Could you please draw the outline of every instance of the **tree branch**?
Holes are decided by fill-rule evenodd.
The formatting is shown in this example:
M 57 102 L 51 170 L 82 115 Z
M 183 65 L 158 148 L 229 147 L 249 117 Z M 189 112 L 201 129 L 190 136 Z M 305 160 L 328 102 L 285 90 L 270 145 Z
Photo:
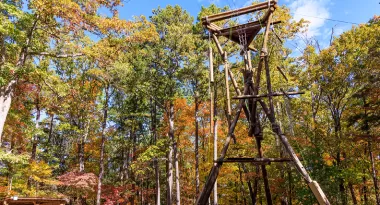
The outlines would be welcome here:
M 65 54 L 59 54 L 44 52 L 29 52 L 28 55 L 32 55 L 47 56 L 55 58 L 63 58 L 76 57 L 80 57 L 85 55 L 83 53 L 79 53 Z

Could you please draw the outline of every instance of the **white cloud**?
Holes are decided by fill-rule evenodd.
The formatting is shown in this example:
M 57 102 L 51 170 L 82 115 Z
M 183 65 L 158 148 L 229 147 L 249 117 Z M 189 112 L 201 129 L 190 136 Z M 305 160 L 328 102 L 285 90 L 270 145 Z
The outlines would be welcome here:
M 327 7 L 329 3 L 329 0 L 294 0 L 289 6 L 291 9 L 294 15 L 294 19 L 296 20 L 300 20 L 302 18 L 310 22 L 309 25 L 307 33 L 307 37 L 313 37 L 317 36 L 321 34 L 321 29 L 324 25 L 326 20 L 325 19 L 330 17 L 330 14 Z

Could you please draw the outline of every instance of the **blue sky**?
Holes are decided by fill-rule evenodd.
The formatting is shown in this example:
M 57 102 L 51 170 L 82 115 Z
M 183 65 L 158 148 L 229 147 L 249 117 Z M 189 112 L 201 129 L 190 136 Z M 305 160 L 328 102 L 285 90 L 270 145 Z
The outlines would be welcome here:
M 357 23 L 365 23 L 376 14 L 380 16 L 380 7 L 379 0 L 279 0 L 278 5 L 286 5 L 291 8 L 295 19 L 305 18 L 310 22 L 309 29 L 307 33 L 293 40 L 292 47 L 302 49 L 305 45 L 301 39 L 306 37 L 318 40 L 322 47 L 327 46 L 331 35 L 332 28 L 334 28 L 334 34 L 338 35 L 350 28 L 354 25 L 345 23 L 326 20 L 325 18 Z M 120 17 L 124 19 L 132 19 L 132 16 L 144 15 L 148 17 L 152 14 L 152 10 L 159 6 L 164 7 L 168 5 L 179 5 L 195 17 L 196 17 L 202 6 L 207 6 L 213 3 L 219 6 L 229 6 L 232 8 L 236 8 L 248 5 L 253 1 L 251 0 L 124 0 L 124 6 L 120 10 Z M 262 3 L 264 0 L 260 0 Z

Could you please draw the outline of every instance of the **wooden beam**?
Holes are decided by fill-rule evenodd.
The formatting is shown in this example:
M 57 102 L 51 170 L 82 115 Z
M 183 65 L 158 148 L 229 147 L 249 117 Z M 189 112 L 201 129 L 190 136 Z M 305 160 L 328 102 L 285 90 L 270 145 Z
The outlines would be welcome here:
M 213 22 L 222 20 L 238 16 L 246 14 L 257 11 L 263 10 L 268 8 L 268 6 L 274 6 L 278 3 L 274 0 L 272 0 L 268 2 L 265 2 L 249 6 L 233 10 L 220 13 L 213 15 L 207 16 L 202 18 L 202 23 L 204 24 L 208 24 Z
M 219 52 L 223 59 L 225 57 L 224 54 L 224 52 L 218 40 L 218 39 L 215 34 L 212 34 L 213 39 L 215 43 L 217 46 L 217 48 Z
M 271 94 L 252 95 L 245 95 L 234 97 L 232 98 L 235 99 L 249 99 L 262 98 L 272 96 L 277 96 L 290 95 L 294 95 L 305 94 L 305 92 L 301 91 L 299 92 L 275 92 Z
M 220 33 L 220 31 L 222 28 L 212 23 L 207 25 L 206 24 L 206 28 L 211 31 L 216 33 Z
M 276 162 L 292 162 L 292 159 L 290 158 L 225 158 L 227 159 L 223 160 L 223 163 L 227 163 L 240 162 L 244 163 L 253 162 L 269 162 L 267 163 Z M 215 161 L 218 163 L 221 161 Z
M 288 82 L 288 79 L 285 74 L 279 66 L 277 66 L 278 71 L 279 71 L 286 81 Z

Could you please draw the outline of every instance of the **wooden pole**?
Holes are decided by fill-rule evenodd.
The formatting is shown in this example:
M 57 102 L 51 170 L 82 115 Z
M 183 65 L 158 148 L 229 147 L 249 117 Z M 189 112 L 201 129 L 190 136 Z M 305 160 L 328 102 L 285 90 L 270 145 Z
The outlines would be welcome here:
M 252 98 L 254 99 L 267 97 L 272 96 L 285 96 L 296 95 L 305 94 L 305 92 L 301 91 L 297 92 L 273 92 L 270 94 L 251 95 L 243 95 L 234 97 L 231 99 L 252 99 Z
M 218 146 L 218 132 L 217 113 L 217 87 L 215 81 L 213 84 L 213 91 L 214 95 L 213 102 L 211 103 L 215 104 L 213 106 L 213 112 L 213 131 L 214 149 L 214 160 L 217 160 Z M 218 203 L 218 197 L 217 184 L 217 180 L 215 180 L 214 187 L 214 195 L 213 199 L 214 205 L 217 205 Z M 216 165 L 215 163 L 214 165 Z
M 228 76 L 229 78 L 228 69 L 229 71 L 228 67 L 227 54 L 225 51 L 224 56 L 224 63 L 225 79 L 226 94 L 227 102 L 227 107 L 228 117 L 229 119 L 227 120 L 230 120 L 231 114 L 231 109 L 230 96 L 229 83 Z
M 251 54 L 249 50 L 247 53 L 247 55 L 248 65 L 251 72 L 252 72 L 252 65 Z
M 213 61 L 213 53 L 211 45 L 209 47 L 209 63 L 210 81 L 210 133 L 213 134 L 213 130 L 214 106 L 214 86 L 214 78 Z
M 210 78 L 210 82 L 212 83 L 214 82 L 214 78 L 213 63 L 213 53 L 211 45 L 210 44 L 209 51 L 209 62 Z

